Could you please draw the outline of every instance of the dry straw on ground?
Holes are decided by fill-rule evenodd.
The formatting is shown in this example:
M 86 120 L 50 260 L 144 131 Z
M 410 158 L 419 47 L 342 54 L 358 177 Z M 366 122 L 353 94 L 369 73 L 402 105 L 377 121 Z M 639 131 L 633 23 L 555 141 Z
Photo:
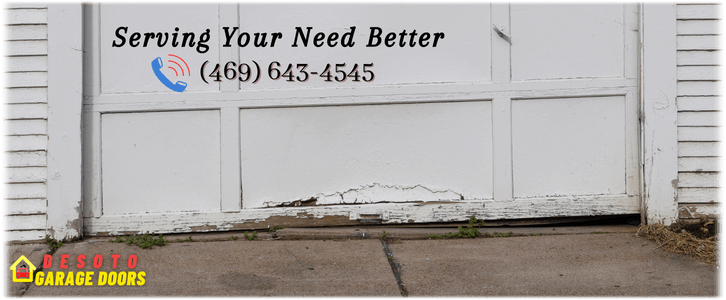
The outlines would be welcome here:
M 715 263 L 716 257 L 716 236 L 712 236 L 707 238 L 701 239 L 684 230 L 675 233 L 663 225 L 655 224 L 653 225 L 645 225 L 640 227 L 636 234 L 637 236 L 641 236 L 659 243 L 658 248 L 663 247 L 669 251 L 691 255 L 704 262 L 711 264 Z

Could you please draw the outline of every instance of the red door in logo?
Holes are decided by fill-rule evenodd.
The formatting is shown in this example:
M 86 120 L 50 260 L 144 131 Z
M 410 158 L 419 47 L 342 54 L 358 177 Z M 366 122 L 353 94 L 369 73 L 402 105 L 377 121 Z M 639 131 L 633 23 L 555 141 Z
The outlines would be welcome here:
M 29 279 L 29 273 L 28 268 L 22 267 L 21 267 L 16 270 L 16 277 L 17 279 L 24 278 Z

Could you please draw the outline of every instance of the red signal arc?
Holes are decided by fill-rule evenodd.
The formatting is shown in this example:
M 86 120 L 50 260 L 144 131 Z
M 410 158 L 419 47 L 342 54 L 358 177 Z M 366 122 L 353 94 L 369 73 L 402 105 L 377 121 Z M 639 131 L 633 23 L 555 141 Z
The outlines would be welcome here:
M 181 65 L 174 61 L 170 60 L 167 62 L 173 63 L 177 65 L 178 65 L 182 72 L 182 76 L 186 75 L 185 74 L 182 67 L 181 66 Z
M 170 54 L 168 55 L 177 58 L 182 61 L 185 65 L 187 69 L 187 73 L 191 75 L 190 69 L 189 69 L 188 65 L 185 60 L 178 56 L 176 55 Z M 182 66 L 177 63 L 182 70 L 183 75 L 184 77 L 184 72 Z M 171 63 L 171 60 L 170 61 Z

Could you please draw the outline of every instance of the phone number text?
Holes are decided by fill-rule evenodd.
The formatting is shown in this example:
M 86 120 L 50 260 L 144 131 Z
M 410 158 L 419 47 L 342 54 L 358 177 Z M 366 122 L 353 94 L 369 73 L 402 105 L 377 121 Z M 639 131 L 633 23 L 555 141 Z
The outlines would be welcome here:
M 280 80 L 288 82 L 306 82 L 312 79 L 318 79 L 327 82 L 343 82 L 347 81 L 358 82 L 371 82 L 375 79 L 375 75 L 372 70 L 374 63 L 360 64 L 357 63 L 349 65 L 345 63 L 327 64 L 322 72 L 314 71 L 310 71 L 308 63 L 289 63 L 286 65 L 276 61 L 270 62 L 264 70 L 254 59 L 251 63 L 237 63 L 231 60 L 223 65 L 218 63 L 212 66 L 207 59 L 201 66 L 200 71 L 200 76 L 205 83 L 237 80 L 241 82 L 256 84 L 263 76 L 276 81 Z M 211 69 L 211 73 L 206 73 Z

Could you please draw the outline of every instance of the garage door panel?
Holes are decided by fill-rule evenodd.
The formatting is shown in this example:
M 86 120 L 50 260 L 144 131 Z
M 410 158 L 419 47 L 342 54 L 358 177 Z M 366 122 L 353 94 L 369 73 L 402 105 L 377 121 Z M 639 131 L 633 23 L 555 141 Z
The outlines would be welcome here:
M 472 216 L 487 220 L 593 216 L 638 213 L 640 204 L 638 89 L 639 13 L 637 4 L 562 5 L 496 4 L 423 5 L 235 4 L 225 5 L 89 5 L 84 12 L 92 26 L 85 31 L 84 85 L 89 89 L 84 101 L 84 224 L 87 235 L 137 231 L 178 232 L 260 229 L 268 225 L 303 226 L 444 222 L 465 221 Z M 178 26 L 179 33 L 211 31 L 206 54 L 198 53 L 196 47 L 157 47 L 155 38 L 146 46 L 129 47 L 128 40 L 133 32 L 148 33 L 173 33 Z M 209 77 L 218 62 L 223 69 L 227 62 L 250 65 L 255 71 L 248 82 L 222 77 L 217 84 Z M 186 91 L 174 92 L 155 76 L 150 64 L 157 56 L 163 59 L 162 73 L 172 82 L 186 81 Z M 392 33 L 394 46 L 367 47 L 373 27 L 381 29 L 381 39 Z M 370 82 L 355 82 L 350 69 L 368 64 L 376 79 Z M 422 33 L 442 33 L 437 46 L 420 47 Z M 118 27 L 128 27 L 126 47 L 113 47 Z M 355 26 L 354 47 L 341 47 L 341 38 Z M 183 74 L 168 55 L 183 57 L 191 71 Z M 331 78 L 346 72 L 347 81 L 325 80 L 324 69 L 330 63 Z M 275 72 L 268 68 L 273 61 L 278 61 L 280 74 L 294 75 L 273 80 Z M 307 47 L 297 35 L 296 26 L 311 34 Z M 256 46 L 255 39 L 265 34 L 267 46 Z M 337 45 L 329 46 L 327 38 L 337 33 Z M 310 78 L 301 83 L 303 65 Z M 274 47 L 270 44 L 274 33 L 279 33 Z M 224 27 L 231 36 L 227 47 Z M 208 60 L 202 76 L 199 67 Z
M 110 215 L 134 213 L 194 211 L 220 211 L 220 116 L 217 110 L 202 111 L 130 113 L 111 113 L 102 115 L 102 177 L 103 215 Z
M 449 103 L 280 108 L 274 109 L 242 109 L 240 115 L 243 208 L 266 207 L 316 198 L 315 205 L 359 203 L 425 201 L 476 199 L 492 199 L 492 142 L 491 101 Z
M 346 67 L 340 69 L 350 71 L 356 63 L 362 68 L 365 63 L 374 63 L 372 69 L 376 79 L 370 83 L 354 82 L 350 78 L 344 82 L 326 82 L 316 74 L 306 82 L 294 82 L 263 80 L 254 85 L 242 84 L 242 89 L 359 86 L 453 82 L 491 82 L 491 39 L 490 4 L 468 5 L 339 5 L 335 4 L 299 5 L 289 4 L 284 6 L 286 13 L 280 13 L 280 5 L 239 5 L 240 28 L 251 35 L 258 32 L 281 32 L 282 37 L 274 48 L 246 46 L 240 49 L 240 60 L 244 62 L 255 60 L 266 66 L 269 62 L 278 61 L 285 67 L 290 63 L 305 63 L 309 65 L 307 71 L 321 74 L 327 64 L 347 63 Z M 332 32 L 342 36 L 355 28 L 352 47 L 342 47 L 339 43 L 332 48 L 326 44 L 320 47 L 313 46 L 311 37 L 308 46 L 304 47 L 301 39 L 297 39 L 296 47 L 291 47 L 296 42 L 296 29 L 299 25 L 305 34 L 310 26 L 312 35 L 324 33 L 327 38 Z M 373 27 L 380 28 L 380 44 L 376 43 L 369 47 Z M 385 46 L 385 38 L 392 33 L 395 37 L 395 45 L 391 47 Z M 435 33 L 444 33 L 434 48 L 433 42 Z M 466 20 L 466 27 L 451 20 Z M 428 39 L 423 41 L 427 47 L 421 47 L 421 39 L 425 34 Z M 265 21 L 261 23 L 258 16 L 265 16 Z
M 518 81 L 525 80 L 616 77 L 624 77 L 624 6 L 619 4 L 599 5 L 571 5 L 553 4 L 529 5 L 511 4 L 511 56 L 512 80 Z
M 625 194 L 625 176 L 626 164 L 625 97 L 621 96 L 606 97 L 518 100 L 512 101 L 512 152 L 514 197 L 558 196 L 576 195 Z

